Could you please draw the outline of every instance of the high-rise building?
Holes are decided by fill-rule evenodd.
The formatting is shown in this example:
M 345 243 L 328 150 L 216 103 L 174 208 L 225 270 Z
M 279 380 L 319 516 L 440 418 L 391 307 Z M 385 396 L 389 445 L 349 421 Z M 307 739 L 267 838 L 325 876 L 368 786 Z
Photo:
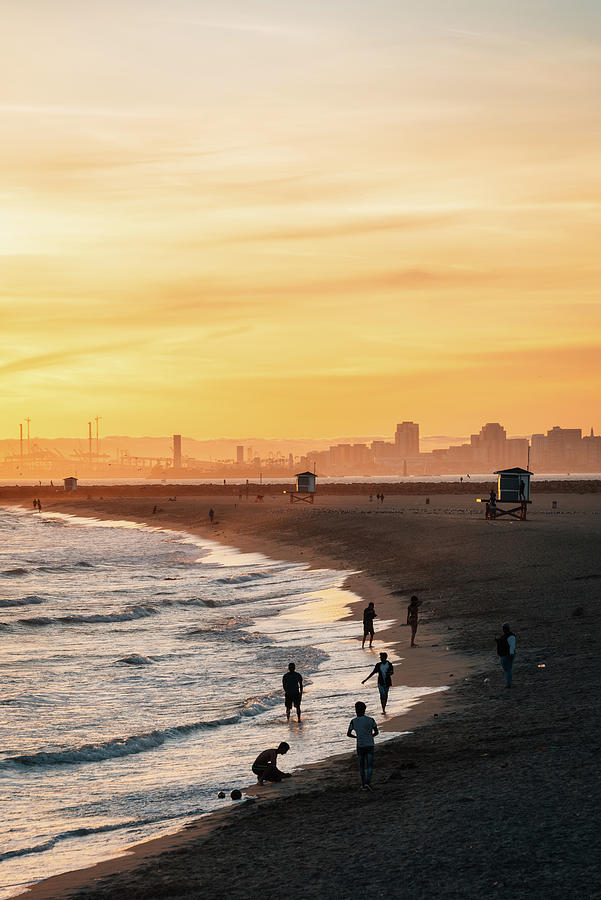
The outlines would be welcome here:
M 181 468 L 182 464 L 182 438 L 181 434 L 173 434 L 173 462 L 174 468 Z
M 242 445 L 237 445 L 236 450 L 236 458 L 237 464 L 243 464 L 244 462 L 244 446 Z
M 397 425 L 395 436 L 395 443 L 397 455 L 403 458 L 419 456 L 419 424 L 411 421 L 405 421 Z

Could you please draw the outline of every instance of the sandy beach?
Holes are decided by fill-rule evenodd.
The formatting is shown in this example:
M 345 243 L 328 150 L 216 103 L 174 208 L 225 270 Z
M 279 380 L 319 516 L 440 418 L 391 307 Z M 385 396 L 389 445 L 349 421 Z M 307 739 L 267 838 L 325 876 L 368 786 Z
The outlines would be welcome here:
M 249 801 L 207 818 L 171 837 L 140 845 L 133 854 L 41 883 L 24 896 L 38 900 L 77 898 L 239 898 L 273 894 L 291 898 L 328 897 L 493 897 L 504 889 L 521 898 L 601 897 L 599 814 L 599 658 L 599 587 L 601 583 L 601 495 L 560 493 L 536 494 L 528 522 L 486 521 L 473 493 L 420 495 L 388 495 L 382 505 L 356 494 L 318 496 L 315 506 L 289 504 L 281 493 L 266 493 L 261 504 L 229 494 L 188 493 L 173 500 L 149 487 L 126 487 L 117 492 L 87 488 L 85 494 L 44 496 L 44 510 L 137 521 L 198 533 L 225 544 L 309 564 L 358 571 L 347 583 L 362 599 L 352 610 L 358 621 L 364 601 L 374 599 L 380 618 L 396 618 L 399 625 L 376 635 L 374 650 L 387 649 L 399 660 L 395 684 L 449 686 L 388 726 L 411 733 L 377 748 L 373 795 L 360 792 L 354 754 L 345 755 L 305 770 L 283 785 L 249 791 Z M 519 637 L 513 690 L 505 690 L 493 640 L 507 619 Z M 423 602 L 418 647 L 410 651 L 405 619 L 408 597 L 415 592 Z M 212 505 L 217 513 L 212 528 L 207 515 Z M 29 507 L 33 493 L 29 488 L 21 502 Z M 19 502 L 13 494 L 0 502 Z

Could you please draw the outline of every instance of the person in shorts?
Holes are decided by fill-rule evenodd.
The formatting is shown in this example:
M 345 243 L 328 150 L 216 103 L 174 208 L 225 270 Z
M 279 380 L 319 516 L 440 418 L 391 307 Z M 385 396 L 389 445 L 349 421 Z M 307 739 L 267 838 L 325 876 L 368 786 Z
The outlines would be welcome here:
M 363 634 L 362 647 L 363 649 L 368 636 L 369 638 L 369 646 L 371 649 L 374 636 L 374 626 L 373 621 L 376 616 L 375 607 L 373 602 L 370 602 L 363 612 Z
M 416 647 L 415 640 L 419 622 L 419 607 L 421 606 L 421 602 L 414 594 L 410 599 L 410 604 L 408 605 L 407 618 L 407 623 L 411 629 L 411 638 L 410 647 Z
M 286 754 L 290 748 L 287 742 L 281 742 L 277 748 L 266 749 L 259 754 L 252 766 L 252 771 L 257 777 L 257 781 L 259 785 L 263 785 L 265 781 L 279 783 L 282 779 L 290 777 L 290 773 L 281 772 L 277 767 L 277 756 Z
M 303 680 L 301 675 L 295 669 L 295 662 L 290 662 L 288 668 L 288 672 L 285 673 L 282 680 L 285 697 L 286 718 L 289 722 L 292 706 L 294 706 L 297 714 L 297 721 L 301 722 L 301 703 L 303 691 Z
M 347 737 L 356 737 L 357 745 L 357 754 L 362 788 L 372 792 L 371 781 L 373 770 L 374 748 L 374 737 L 379 733 L 377 724 L 373 718 L 366 716 L 366 705 L 359 700 L 355 705 L 356 717 L 351 720 L 347 731 Z

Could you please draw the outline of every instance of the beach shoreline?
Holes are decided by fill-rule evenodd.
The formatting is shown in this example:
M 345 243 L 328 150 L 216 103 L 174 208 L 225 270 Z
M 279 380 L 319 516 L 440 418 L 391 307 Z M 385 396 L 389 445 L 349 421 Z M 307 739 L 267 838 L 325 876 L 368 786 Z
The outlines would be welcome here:
M 15 900 L 28 897 L 32 900 L 44 900 L 58 896 L 111 874 L 130 871 L 145 860 L 207 836 L 211 831 L 227 824 L 228 816 L 235 813 L 240 804 L 211 812 L 169 834 L 145 840 L 126 847 L 117 855 L 96 864 L 46 878 L 14 896 Z M 372 713 L 378 720 L 380 731 L 407 733 L 449 704 L 447 671 L 451 659 L 455 677 L 460 678 L 469 670 L 468 660 L 459 654 L 421 645 L 419 658 L 409 652 L 401 658 L 402 668 L 397 664 L 394 683 L 406 687 L 427 687 L 441 689 L 419 697 L 402 715 L 389 715 L 382 721 L 375 690 Z M 373 656 L 375 660 L 380 647 L 386 646 L 389 656 L 398 656 L 402 638 L 408 636 L 409 628 L 403 629 L 400 619 L 407 613 L 374 578 L 361 572 L 353 572 L 346 576 L 341 587 L 359 598 L 348 604 L 357 625 L 357 641 L 361 641 L 363 608 L 370 600 L 375 603 L 381 619 L 394 620 L 394 624 L 382 629 L 377 629 Z M 271 559 L 299 562 L 311 569 L 338 569 L 339 563 L 317 553 L 296 555 L 293 548 L 283 554 L 283 546 L 272 541 L 237 535 L 228 545 L 217 539 L 221 534 L 215 527 L 194 525 L 183 528 L 180 520 L 164 516 L 151 518 L 128 514 L 120 517 L 147 527 L 158 527 L 193 535 L 245 553 L 259 553 Z M 260 786 L 250 783 L 239 788 L 244 796 L 253 800 L 268 799 L 276 803 L 278 796 L 295 796 L 310 787 L 313 773 L 317 769 L 323 770 L 340 760 L 354 760 L 354 750 L 298 767 L 293 780 L 276 786 Z M 92 518 L 86 508 L 88 501 L 78 500 L 77 504 L 61 503 L 60 511 L 48 505 L 45 511 Z M 428 641 L 440 644 L 441 637 L 425 626 Z M 366 659 L 367 675 L 372 661 Z
M 426 597 L 426 627 L 438 662 L 453 660 L 453 667 L 443 666 L 454 690 L 427 697 L 400 720 L 411 734 L 378 748 L 376 777 L 384 791 L 369 798 L 370 815 L 387 815 L 398 802 L 409 820 L 396 837 L 405 850 L 392 862 L 354 821 L 367 802 L 357 791 L 356 763 L 351 753 L 332 758 L 286 784 L 263 791 L 260 800 L 211 814 L 208 830 L 203 820 L 185 831 L 136 846 L 142 856 L 126 856 L 42 882 L 21 896 L 42 900 L 71 897 L 107 899 L 125 890 L 132 897 L 258 896 L 267 890 L 286 889 L 293 898 L 314 895 L 316 888 L 338 898 L 353 896 L 351 884 L 360 862 L 347 862 L 355 846 L 362 859 L 366 840 L 376 868 L 368 864 L 370 877 L 384 889 L 392 865 L 399 878 L 411 872 L 416 885 L 403 884 L 403 897 L 437 897 L 445 884 L 449 897 L 494 896 L 511 866 L 514 897 L 565 897 L 568 884 L 584 892 L 599 881 L 599 870 L 581 851 L 597 839 L 575 810 L 573 778 L 584 779 L 595 761 L 589 748 L 597 725 L 595 685 L 601 683 L 598 648 L 595 557 L 601 530 L 600 502 L 596 496 L 563 498 L 558 514 L 551 512 L 550 498 L 537 497 L 540 513 L 526 524 L 487 523 L 455 498 L 441 497 L 436 508 L 415 507 L 415 498 L 403 498 L 404 507 L 381 510 L 358 505 L 357 497 L 323 499 L 324 507 L 298 511 L 283 506 L 280 498 L 239 511 L 234 500 L 215 497 L 216 523 L 211 530 L 206 517 L 212 498 L 202 496 L 153 515 L 151 496 L 94 500 L 61 497 L 45 510 L 105 518 L 123 518 L 194 533 L 246 551 L 260 551 L 272 557 L 362 572 L 350 576 L 346 585 L 396 618 L 410 592 Z M 306 878 L 281 875 L 277 853 L 267 855 L 259 873 L 234 851 L 238 841 L 256 853 L 257 841 L 276 834 L 281 854 L 288 844 L 276 825 L 283 814 L 298 824 L 321 864 Z M 491 639 L 505 618 L 516 621 L 521 642 L 515 691 L 504 693 Z M 344 824 L 344 850 L 332 840 L 317 840 L 331 814 Z M 451 861 L 464 887 L 455 894 L 434 869 Z M 552 784 L 561 784 L 562 812 L 551 817 L 544 803 Z M 557 862 L 541 868 L 536 859 L 543 851 L 532 837 L 541 826 L 544 833 L 544 854 L 558 853 Z M 591 691 L 586 700 L 574 695 L 573 684 L 586 677 Z M 590 781 L 585 804 L 594 809 L 599 789 Z M 510 711 L 511 728 L 502 727 L 499 741 L 499 719 Z M 504 834 L 502 823 L 511 808 L 512 833 Z M 478 830 L 456 814 L 467 809 Z M 403 856 L 414 844 L 420 848 L 420 857 Z M 458 660 L 466 661 L 466 675 L 457 671 Z M 583 603 L 583 620 L 572 614 Z M 425 663 L 422 646 L 414 658 Z

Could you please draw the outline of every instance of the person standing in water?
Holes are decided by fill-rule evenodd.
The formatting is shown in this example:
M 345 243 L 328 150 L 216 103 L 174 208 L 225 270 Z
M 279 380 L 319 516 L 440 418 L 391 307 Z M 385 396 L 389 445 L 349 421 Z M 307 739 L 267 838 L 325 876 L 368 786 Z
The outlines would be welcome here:
M 361 683 L 363 684 L 374 675 L 378 674 L 378 687 L 382 708 L 382 712 L 385 714 L 389 690 L 392 684 L 391 677 L 394 672 L 394 667 L 388 660 L 388 656 L 385 651 L 380 654 L 380 662 L 376 663 L 372 671 Z
M 214 517 L 215 513 L 213 508 L 211 507 L 209 511 L 209 517 L 211 525 L 213 525 Z
M 364 648 L 366 639 L 369 635 L 369 646 L 371 649 L 374 636 L 374 628 L 373 621 L 375 617 L 377 617 L 375 610 L 374 602 L 370 602 L 363 612 L 363 633 L 362 648 Z
M 303 680 L 301 674 L 295 671 L 295 663 L 291 662 L 288 667 L 288 671 L 283 676 L 282 682 L 285 695 L 285 705 L 287 721 L 290 721 L 290 715 L 292 706 L 296 708 L 297 722 L 301 722 L 301 711 L 300 707 L 303 693 Z
M 415 638 L 419 622 L 418 615 L 420 606 L 422 601 L 420 601 L 415 595 L 411 597 L 408 607 L 407 623 L 411 628 L 411 638 L 410 647 L 415 647 Z
M 374 745 L 374 737 L 379 734 L 377 724 L 374 719 L 365 715 L 366 711 L 366 704 L 358 700 L 355 704 L 356 717 L 351 720 L 347 732 L 348 737 L 356 737 L 356 750 L 358 758 L 360 774 L 363 789 L 372 791 L 371 782 L 373 771 Z

